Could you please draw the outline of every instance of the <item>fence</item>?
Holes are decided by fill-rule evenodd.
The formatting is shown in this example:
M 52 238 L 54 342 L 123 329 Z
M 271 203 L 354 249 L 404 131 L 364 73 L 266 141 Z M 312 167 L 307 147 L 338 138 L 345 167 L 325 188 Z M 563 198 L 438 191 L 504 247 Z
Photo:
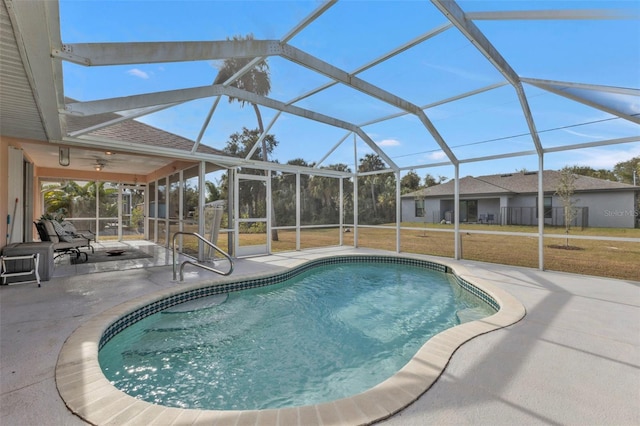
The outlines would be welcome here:
M 505 225 L 517 225 L 534 226 L 538 224 L 537 207 L 501 207 L 500 217 L 497 223 Z M 588 227 L 588 207 L 574 207 L 575 215 L 570 224 L 573 227 L 579 227 L 582 229 Z M 564 207 L 553 207 L 551 210 L 551 217 L 545 217 L 545 224 L 555 226 L 565 226 Z

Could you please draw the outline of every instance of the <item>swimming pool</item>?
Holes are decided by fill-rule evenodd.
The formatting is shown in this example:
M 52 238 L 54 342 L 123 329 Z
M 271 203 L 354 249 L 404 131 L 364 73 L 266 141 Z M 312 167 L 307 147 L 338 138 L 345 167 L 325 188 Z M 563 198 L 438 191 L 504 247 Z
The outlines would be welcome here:
M 497 310 L 465 290 L 447 273 L 415 265 L 371 263 L 362 260 L 316 267 L 279 284 L 206 297 L 187 302 L 149 316 L 118 333 L 100 351 L 100 363 L 106 376 L 115 386 L 129 394 L 149 402 L 173 407 L 226 410 L 249 410 L 309 405 L 335 400 L 357 394 L 375 386 L 399 371 L 429 338 L 464 321 L 488 317 Z
M 240 421 L 253 424 L 276 423 L 313 425 L 339 420 L 341 424 L 366 424 L 388 417 L 410 404 L 429 388 L 442 373 L 454 351 L 466 341 L 479 335 L 517 322 L 526 314 L 522 305 L 505 292 L 476 277 L 462 265 L 454 262 L 434 262 L 423 256 L 405 257 L 382 255 L 327 257 L 307 262 L 280 274 L 241 279 L 224 279 L 214 285 L 189 285 L 179 286 L 131 301 L 109 310 L 91 319 L 72 334 L 63 346 L 56 368 L 56 383 L 60 394 L 70 410 L 91 423 L 123 422 L 130 419 L 147 424 L 172 422 L 168 419 L 193 422 L 227 421 L 233 423 Z M 355 261 L 382 264 L 406 264 L 445 272 L 461 286 L 500 310 L 482 321 L 471 321 L 441 332 L 422 345 L 406 364 L 391 377 L 363 392 L 336 400 L 288 408 L 251 410 L 213 410 L 185 409 L 152 404 L 126 394 L 114 387 L 104 375 L 98 361 L 98 351 L 122 330 L 156 313 L 184 302 L 243 289 L 273 285 L 321 266 Z

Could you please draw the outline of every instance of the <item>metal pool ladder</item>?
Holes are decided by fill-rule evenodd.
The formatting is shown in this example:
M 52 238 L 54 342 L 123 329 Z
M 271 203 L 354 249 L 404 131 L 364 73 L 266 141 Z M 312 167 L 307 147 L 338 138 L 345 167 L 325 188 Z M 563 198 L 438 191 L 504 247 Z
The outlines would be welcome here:
M 175 281 L 177 277 L 176 268 L 177 255 L 176 244 L 176 237 L 179 235 L 192 235 L 196 237 L 201 241 L 209 246 L 224 256 L 229 261 L 230 267 L 228 271 L 224 272 L 215 268 L 205 265 L 197 261 L 187 260 L 183 261 L 180 266 L 180 282 L 184 281 L 184 276 L 183 272 L 185 264 L 190 264 L 215 273 L 226 276 L 230 275 L 233 271 L 234 265 L 232 258 L 225 252 L 207 239 L 195 232 L 188 232 L 180 231 L 173 234 L 173 280 Z

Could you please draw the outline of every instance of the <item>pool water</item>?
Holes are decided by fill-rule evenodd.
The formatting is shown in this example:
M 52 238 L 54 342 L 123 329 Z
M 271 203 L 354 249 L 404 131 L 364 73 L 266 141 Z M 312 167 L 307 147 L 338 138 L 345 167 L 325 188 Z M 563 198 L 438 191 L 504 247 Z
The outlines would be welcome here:
M 152 315 L 136 323 L 114 336 L 100 351 L 99 360 L 106 377 L 120 390 L 149 402 L 173 407 L 226 410 L 239 410 L 277 408 L 315 404 L 354 395 L 375 386 L 400 370 L 430 337 L 459 323 L 492 315 L 494 310 L 450 281 L 450 275 L 413 266 L 346 263 L 315 268 L 280 284 L 200 299 Z

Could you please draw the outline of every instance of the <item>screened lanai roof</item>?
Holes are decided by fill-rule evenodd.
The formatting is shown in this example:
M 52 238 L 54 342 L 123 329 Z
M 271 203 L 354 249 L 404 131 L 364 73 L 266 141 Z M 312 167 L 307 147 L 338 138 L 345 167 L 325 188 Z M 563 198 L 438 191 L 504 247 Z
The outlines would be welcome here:
M 492 160 L 493 171 L 512 171 L 517 168 L 537 169 L 539 154 L 553 154 L 559 163 L 572 164 L 607 155 L 624 160 L 640 154 L 640 7 L 637 2 L 487 1 L 219 1 L 23 2 L 4 0 L 28 64 L 27 68 L 48 139 L 52 142 L 92 146 L 117 145 L 122 141 L 94 137 L 91 132 L 114 121 L 70 130 L 68 117 L 94 117 L 113 113 L 157 127 L 218 150 L 223 149 L 232 133 L 259 127 L 251 103 L 258 104 L 266 130 L 280 142 L 268 160 L 282 164 L 299 157 L 319 168 L 343 162 L 356 172 L 359 159 L 371 152 L 380 156 L 389 170 L 429 169 L 435 175 L 452 175 L 439 170 L 458 164 L 469 164 L 466 174 L 474 174 L 473 165 Z M 213 83 L 224 60 L 235 57 L 269 61 L 271 91 L 263 97 L 234 87 L 235 76 L 220 84 Z M 199 152 L 177 154 L 168 149 L 160 153 L 221 161 L 220 157 Z M 228 41 L 235 36 L 253 35 L 251 41 Z M 228 102 L 229 97 L 241 98 L 246 104 Z M 39 45 L 46 36 L 49 48 Z

